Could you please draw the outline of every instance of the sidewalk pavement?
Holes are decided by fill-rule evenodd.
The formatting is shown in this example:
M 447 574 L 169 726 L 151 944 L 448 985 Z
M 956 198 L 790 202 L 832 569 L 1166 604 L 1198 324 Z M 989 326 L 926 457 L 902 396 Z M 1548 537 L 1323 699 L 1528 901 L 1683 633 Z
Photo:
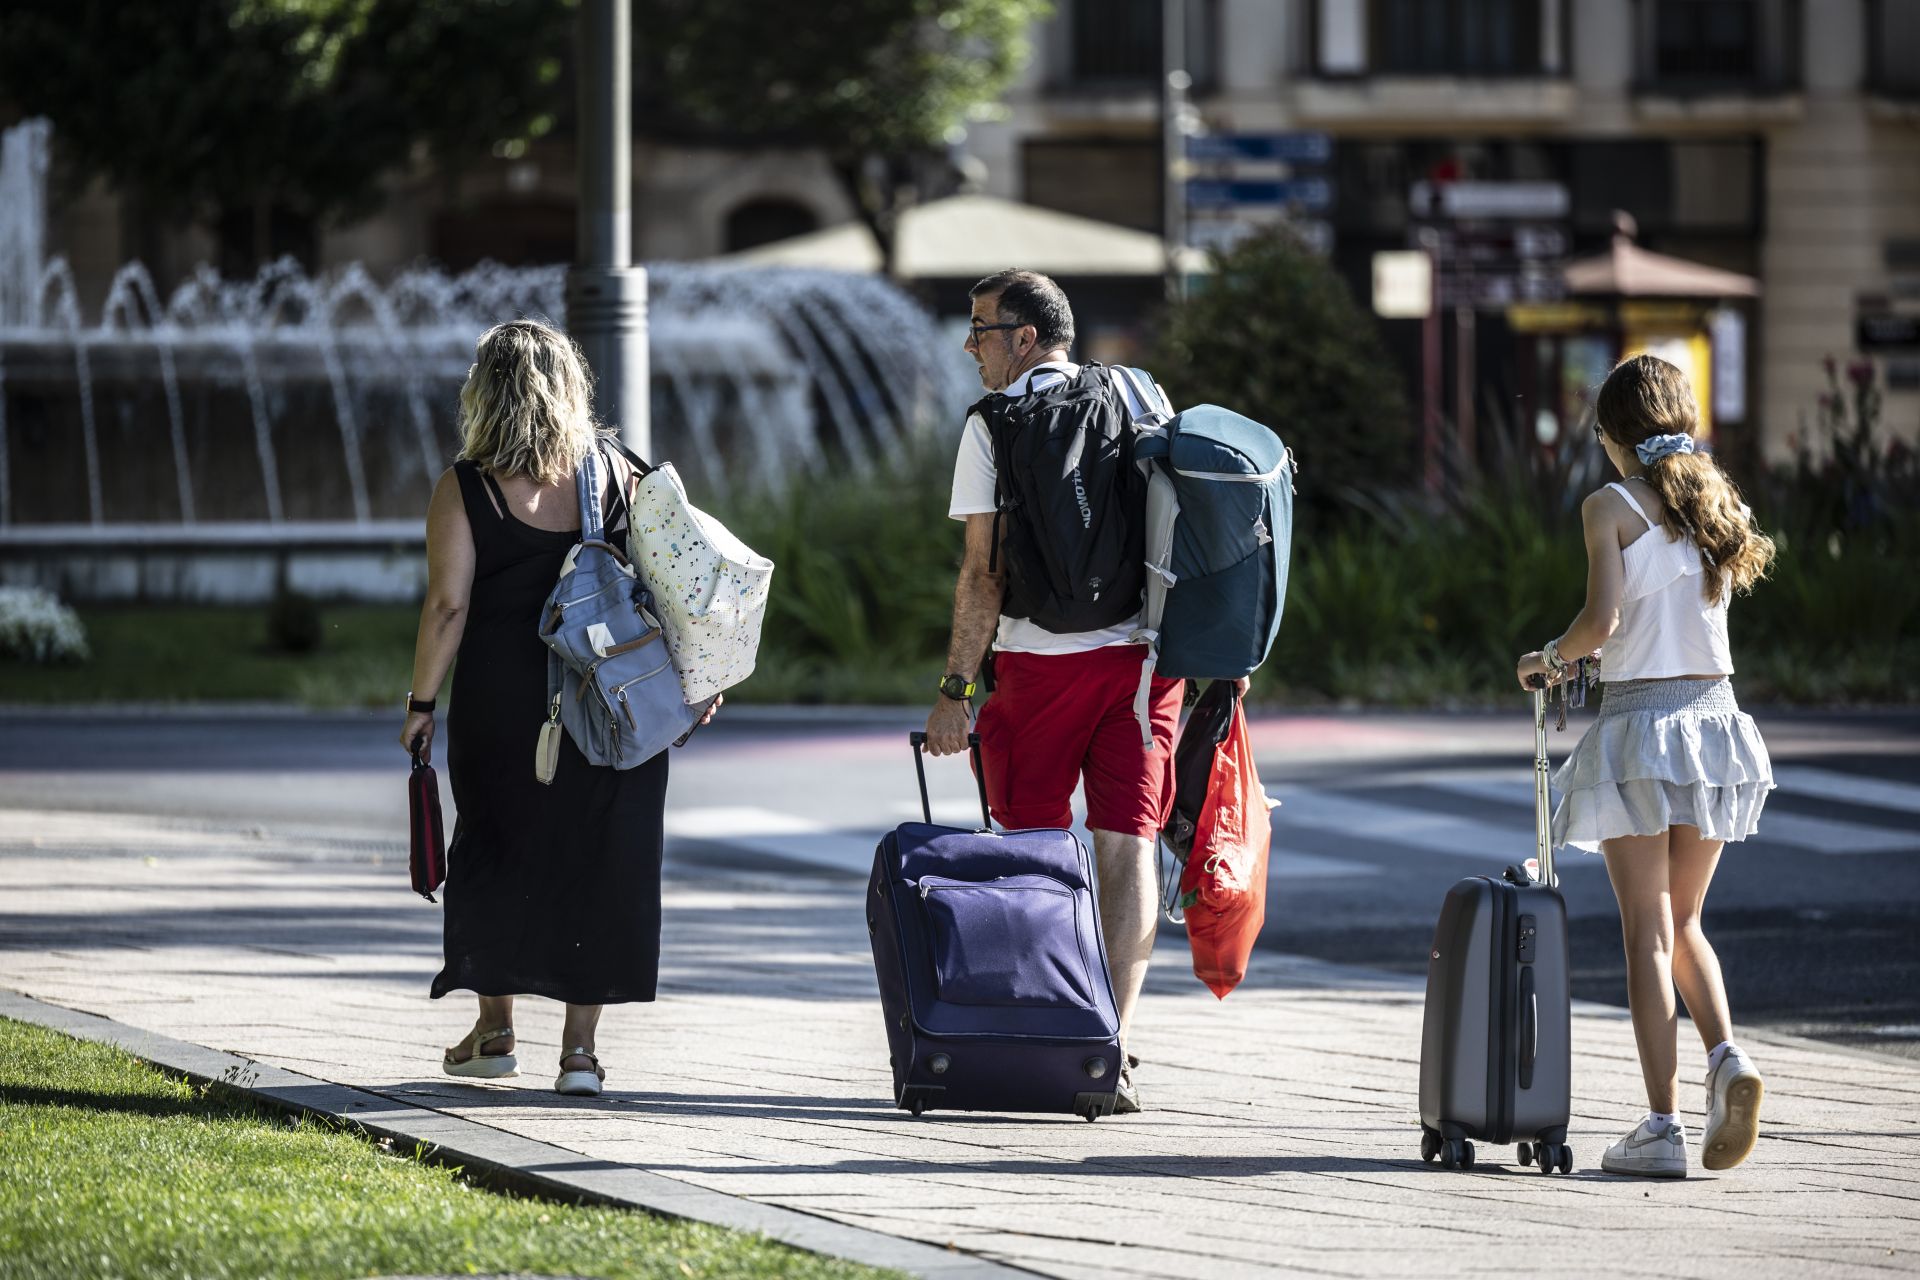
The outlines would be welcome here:
M 438 1139 L 458 1154 L 459 1133 L 496 1133 L 530 1165 L 575 1152 L 582 1170 L 645 1170 L 652 1186 L 686 1186 L 686 1213 L 770 1229 L 782 1209 L 860 1229 L 836 1238 L 917 1240 L 940 1248 L 890 1255 L 924 1275 L 988 1271 L 969 1257 L 1060 1277 L 1318 1274 L 1378 1278 L 1502 1273 L 1600 1277 L 1651 1269 L 1675 1277 L 1912 1273 L 1920 1246 L 1920 1066 L 1781 1038 L 1748 1038 L 1769 1085 L 1763 1140 L 1745 1167 L 1672 1184 L 1613 1179 L 1598 1173 L 1600 1152 L 1643 1110 L 1630 1028 L 1619 1010 L 1577 1005 L 1572 1177 L 1498 1166 L 1513 1150 L 1481 1148 L 1476 1170 L 1451 1174 L 1419 1162 L 1416 1104 L 1422 992 L 1402 977 L 1261 953 L 1244 987 L 1219 1003 L 1190 975 L 1182 948 L 1163 946 L 1136 1022 L 1145 1114 L 1101 1120 L 936 1113 L 918 1120 L 894 1110 L 857 881 L 829 874 L 781 875 L 682 869 L 668 883 L 660 1002 L 608 1010 L 600 1037 L 609 1090 L 600 1100 L 561 1099 L 548 1090 L 560 1032 L 557 1005 L 529 999 L 517 1015 L 523 1076 L 494 1085 L 451 1081 L 438 1072 L 439 1050 L 470 1025 L 470 1002 L 424 998 L 439 957 L 439 911 L 408 893 L 399 866 L 170 854 L 0 857 L 0 988 L 365 1092 L 383 1116 L 466 1121 Z M 1685 1052 L 1684 1122 L 1698 1134 L 1700 1059 Z M 811 1247 L 880 1260 L 885 1250 L 840 1247 L 821 1237 Z

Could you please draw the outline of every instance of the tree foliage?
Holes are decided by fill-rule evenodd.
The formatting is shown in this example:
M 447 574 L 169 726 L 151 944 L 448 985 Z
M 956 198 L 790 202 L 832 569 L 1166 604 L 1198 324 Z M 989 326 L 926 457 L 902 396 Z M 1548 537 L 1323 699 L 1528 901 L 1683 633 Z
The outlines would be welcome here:
M 162 5 L 103 0 L 9 0 L 0 10 L 0 90 L 13 110 L 53 119 L 63 161 L 79 179 L 103 177 L 133 197 L 148 217 L 213 220 L 267 208 L 309 219 L 349 216 L 370 207 L 382 177 L 421 156 L 451 167 L 484 155 L 497 143 L 544 132 L 554 124 L 553 98 L 570 32 L 570 0 L 176 0 Z
M 570 58 L 578 0 L 170 0 L 164 5 L 105 0 L 7 0 L 0 8 L 0 106 L 54 120 L 62 158 L 80 178 L 103 177 L 133 197 L 146 217 L 223 221 L 268 210 L 313 219 L 351 217 L 372 206 L 385 176 L 423 159 L 448 172 L 497 151 L 510 154 L 571 116 L 563 65 Z M 920 191 L 943 177 L 945 149 L 968 118 L 996 98 L 1027 56 L 1027 27 L 1048 12 L 1048 0 L 727 0 L 634 0 L 640 132 L 751 144 L 821 147 L 890 258 L 895 220 Z
M 943 153 L 969 119 L 997 98 L 1028 56 L 1027 30 L 1052 9 L 1047 0 L 820 0 L 808 6 L 804 20 L 782 21 L 775 6 L 700 0 L 639 0 L 636 11 L 641 79 L 651 89 L 651 103 L 685 125 L 745 141 L 822 147 L 890 263 L 897 219 L 929 183 L 938 183 Z
M 1153 367 L 1177 404 L 1215 401 L 1273 427 L 1300 459 L 1300 500 L 1308 509 L 1328 510 L 1350 490 L 1367 491 L 1406 482 L 1414 470 L 1417 431 L 1400 375 L 1387 357 L 1374 323 L 1329 264 L 1283 227 L 1246 240 L 1216 260 L 1216 272 L 1170 310 Z

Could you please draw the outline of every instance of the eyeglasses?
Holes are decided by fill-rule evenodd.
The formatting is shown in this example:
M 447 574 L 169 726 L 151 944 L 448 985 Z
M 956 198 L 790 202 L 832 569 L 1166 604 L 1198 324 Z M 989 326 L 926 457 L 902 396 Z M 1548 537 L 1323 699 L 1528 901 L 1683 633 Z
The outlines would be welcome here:
M 977 345 L 983 333 L 1002 330 L 1014 330 L 1025 327 L 1028 322 L 1012 322 L 988 324 L 983 324 L 976 321 L 971 323 L 969 327 L 972 342 Z

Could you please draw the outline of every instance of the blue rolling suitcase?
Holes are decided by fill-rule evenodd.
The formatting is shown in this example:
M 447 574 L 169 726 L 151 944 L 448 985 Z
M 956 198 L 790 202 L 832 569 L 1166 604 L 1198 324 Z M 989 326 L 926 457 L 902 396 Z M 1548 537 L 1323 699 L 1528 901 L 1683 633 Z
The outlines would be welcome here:
M 1091 854 L 1071 830 L 1047 829 L 994 833 L 981 777 L 978 735 L 970 735 L 984 824 L 978 831 L 932 825 L 922 756 L 925 734 L 911 736 L 926 822 L 903 824 L 880 841 L 866 900 L 868 925 L 888 1039 L 896 1106 L 917 1116 L 929 1109 L 1070 1113 L 1092 1120 L 1113 1111 L 1120 1064 L 1118 1024 L 1098 917 Z

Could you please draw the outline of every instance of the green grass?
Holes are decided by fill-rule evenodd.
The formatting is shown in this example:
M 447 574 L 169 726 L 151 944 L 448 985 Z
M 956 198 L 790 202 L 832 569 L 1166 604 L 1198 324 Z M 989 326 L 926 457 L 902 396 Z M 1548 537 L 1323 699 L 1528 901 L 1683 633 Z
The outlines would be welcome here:
M 275 702 L 321 709 L 396 708 L 410 681 L 418 609 L 411 606 L 322 606 L 323 641 L 309 654 L 273 653 L 266 648 L 266 608 L 187 606 L 77 609 L 94 654 L 87 663 L 39 665 L 0 656 L 0 703 L 44 704 Z M 730 703 L 897 704 L 927 701 L 943 669 L 944 641 L 935 642 L 918 655 L 835 657 L 784 647 L 773 634 L 790 623 L 773 618 L 754 678 L 727 694 Z
M 0 701 L 36 703 L 254 701 L 293 702 L 315 707 L 398 706 L 411 676 L 413 642 L 419 614 L 417 606 L 323 606 L 321 643 L 307 654 L 272 652 L 267 645 L 266 609 L 177 606 L 78 609 L 94 656 L 87 663 L 40 665 L 0 658 Z
M 470 1185 L 453 1172 L 382 1148 L 323 1123 L 288 1118 L 236 1105 L 112 1049 L 0 1019 L 0 1280 L 16 1277 L 309 1277 L 536 1272 L 605 1277 L 878 1277 L 891 1274 L 796 1251 L 761 1238 L 617 1209 L 569 1206 L 497 1194 Z

